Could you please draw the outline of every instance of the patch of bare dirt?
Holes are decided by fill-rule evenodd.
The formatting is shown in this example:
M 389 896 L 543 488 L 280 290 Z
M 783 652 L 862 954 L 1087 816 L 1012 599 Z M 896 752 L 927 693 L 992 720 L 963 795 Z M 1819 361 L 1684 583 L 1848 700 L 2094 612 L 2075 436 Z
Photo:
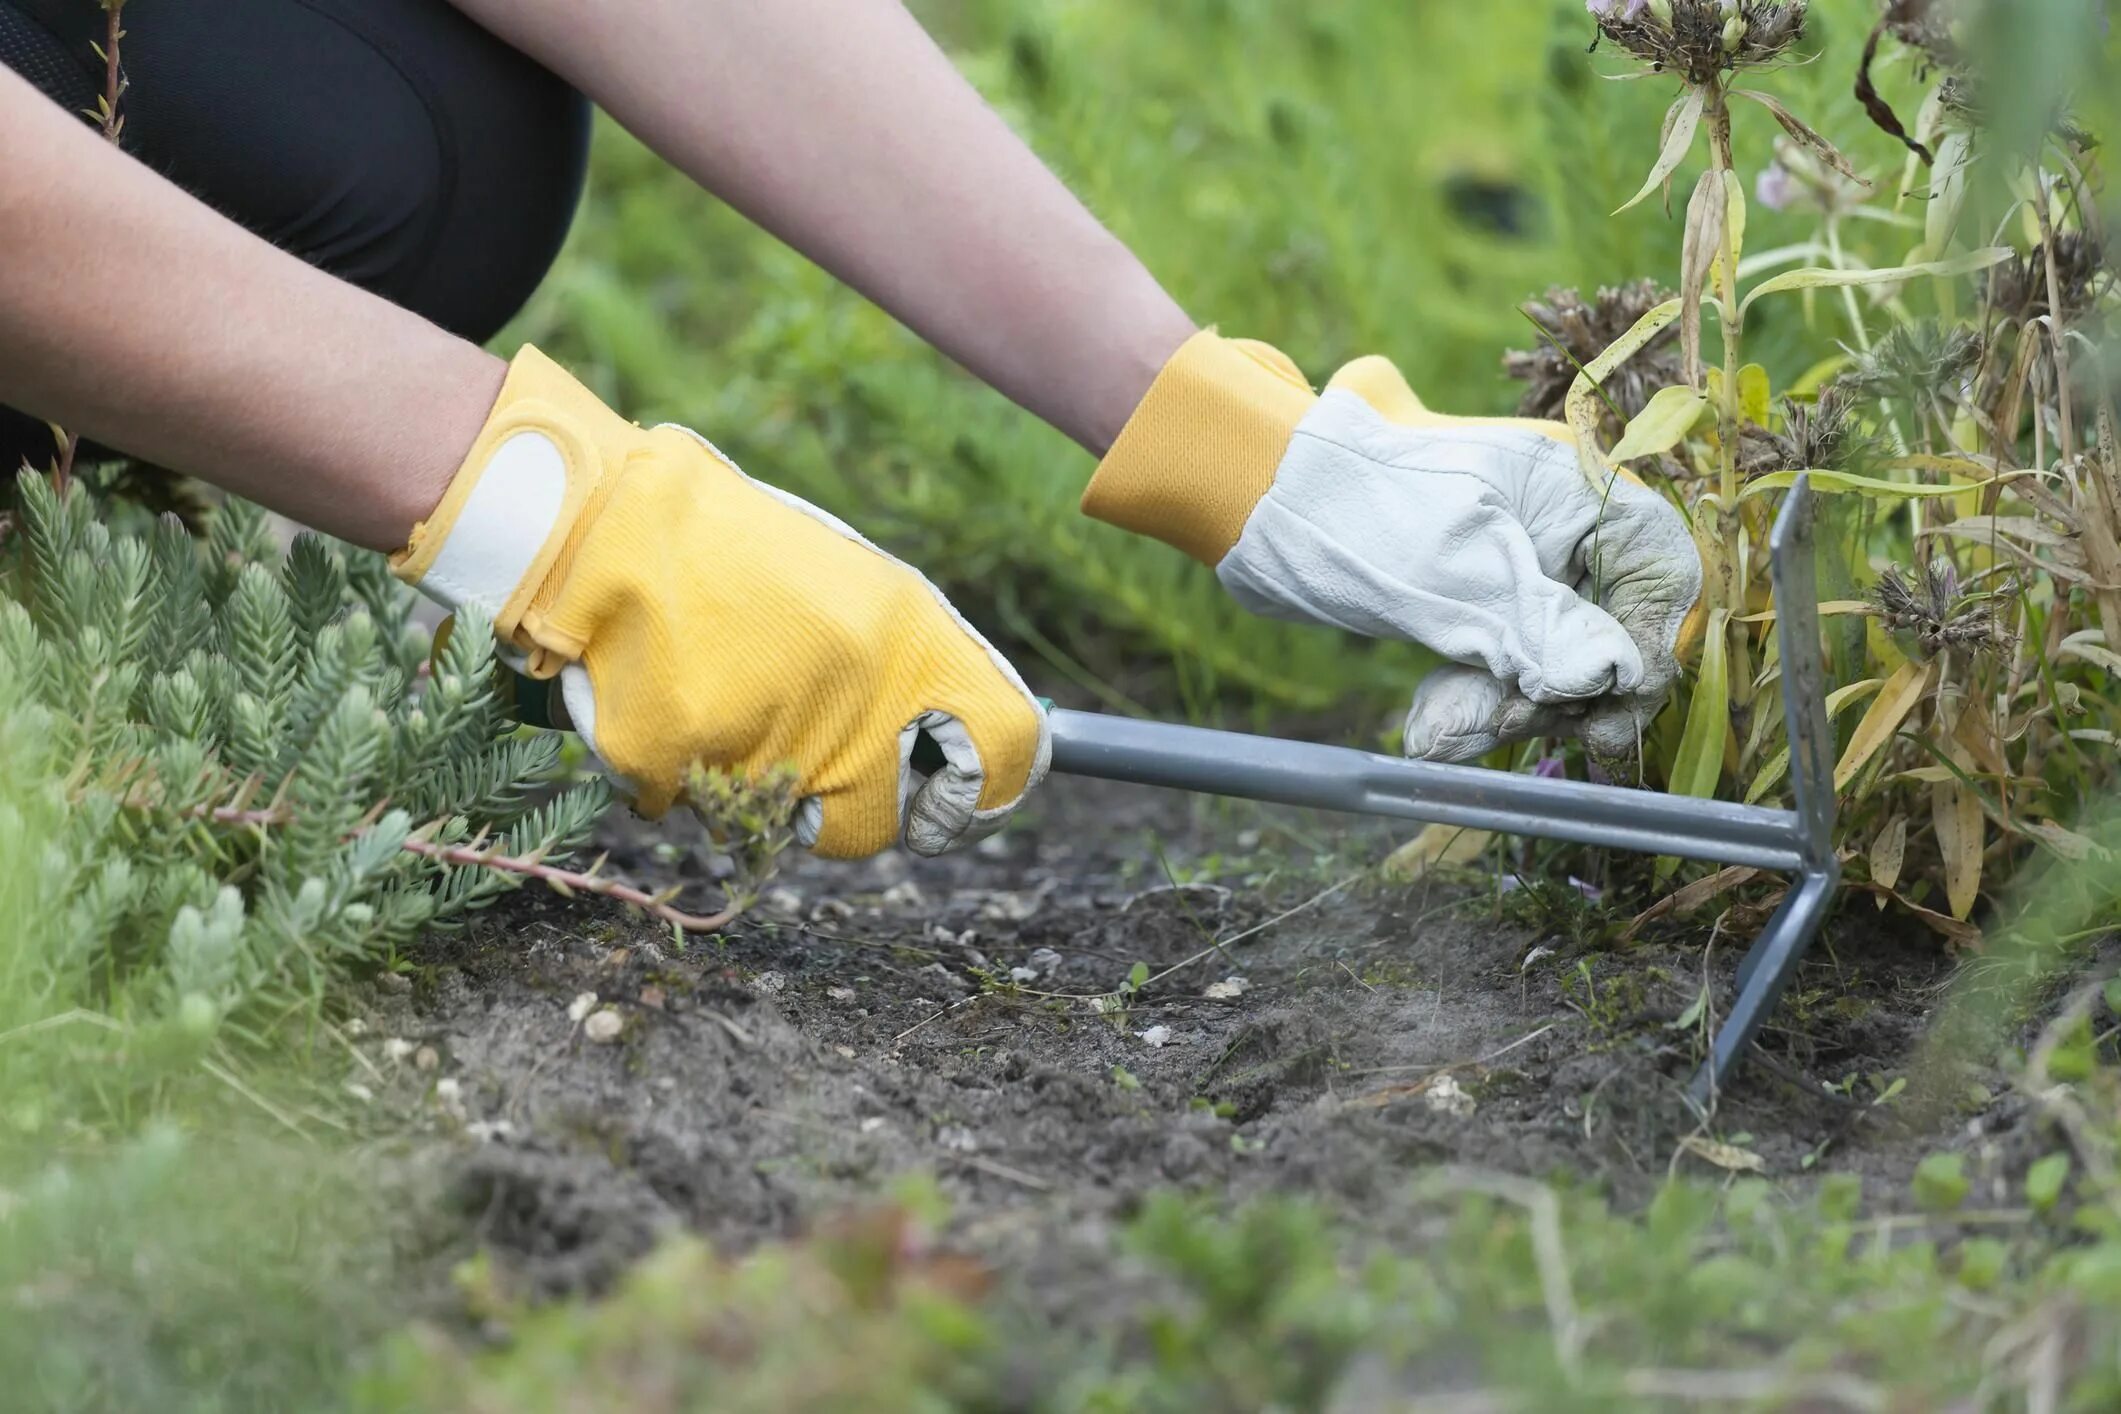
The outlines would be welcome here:
M 1695 931 L 1615 949 L 1587 950 L 1468 885 L 1383 886 L 1368 869 L 1399 837 L 1381 826 L 1061 780 L 1003 838 L 942 861 L 893 856 L 855 866 L 797 859 L 761 908 L 720 939 L 677 947 L 667 931 L 613 908 L 526 893 L 428 950 L 411 989 L 378 989 L 369 1035 L 431 1050 L 431 1070 L 400 1064 L 401 1089 L 450 1139 L 444 1163 L 461 1240 L 490 1246 L 538 1291 L 596 1288 L 665 1230 L 686 1226 L 736 1249 L 876 1198 L 904 1174 L 932 1174 L 953 1202 L 959 1238 L 1063 1308 L 1095 1296 L 1069 1278 L 1148 1191 L 1177 1185 L 1239 1199 L 1266 1191 L 1306 1193 L 1386 1237 L 1409 1177 L 1439 1160 L 1541 1176 L 1567 1172 L 1631 1205 L 1655 1189 L 1699 1125 L 1679 1095 L 1700 1054 L 1699 1026 L 1677 1026 L 1708 978 L 1717 1004 L 1727 1002 L 1738 950 Z M 1834 922 L 1744 1078 L 1724 1099 L 1713 1130 L 1777 1180 L 1854 1168 L 1897 1190 L 1915 1161 L 1943 1138 L 2009 1132 L 2021 1119 L 2009 1100 L 1981 1101 L 1979 1066 L 1953 1085 L 1971 1098 L 1911 1125 L 1900 1110 L 1827 1093 L 1847 1076 L 1889 1075 L 1907 1063 L 1951 968 L 1930 940 L 1893 935 L 1860 903 Z M 712 892 L 713 852 L 680 828 L 616 821 L 608 843 L 629 876 Z M 1119 992 L 1139 963 L 1162 976 L 1102 1015 L 1078 998 Z

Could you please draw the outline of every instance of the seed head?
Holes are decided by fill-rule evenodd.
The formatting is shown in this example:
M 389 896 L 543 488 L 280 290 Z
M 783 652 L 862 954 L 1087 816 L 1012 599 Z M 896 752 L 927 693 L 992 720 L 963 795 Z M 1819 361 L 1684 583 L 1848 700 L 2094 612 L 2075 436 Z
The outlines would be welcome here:
M 1875 461 L 1880 445 L 1857 421 L 1851 401 L 1838 387 L 1823 388 L 1814 403 L 1785 398 L 1780 406 L 1780 431 L 1750 426 L 1744 428 L 1739 461 L 1740 471 L 1749 478 L 1776 472 L 1815 469 L 1853 469 Z
M 1983 349 L 1982 336 L 1969 328 L 1945 325 L 1931 318 L 1899 325 L 1834 381 L 1851 398 L 1867 401 L 1889 400 L 1927 404 L 1935 396 L 1954 397 L 1980 361 Z
M 1567 395 L 1579 372 L 1625 334 L 1650 310 L 1672 297 L 1649 279 L 1623 286 L 1601 288 L 1590 301 L 1574 289 L 1557 287 L 1521 308 L 1548 336 L 1534 348 L 1506 353 L 1503 364 L 1508 375 L 1529 385 L 1518 407 L 1519 416 L 1558 419 L 1565 415 Z M 1627 419 L 1639 413 L 1659 389 L 1681 381 L 1676 325 L 1661 331 L 1639 352 L 1603 381 L 1605 393 Z
M 1706 84 L 1725 71 L 1762 66 L 1779 58 L 1803 36 L 1808 0 L 1585 0 L 1602 35 L 1657 70 L 1677 73 L 1691 83 Z
M 2015 581 L 2007 580 L 1994 590 L 1962 594 L 1956 569 L 1948 559 L 1938 557 L 1912 580 L 1897 567 L 1889 568 L 1881 578 L 1872 595 L 1888 631 L 1907 637 L 1925 659 L 1947 650 L 1973 654 L 1996 650 L 2012 640 L 1997 611 L 2018 593 Z
M 2065 325 L 2076 326 L 2103 296 L 2115 288 L 2117 272 L 2113 252 L 2092 236 L 2079 230 L 2058 233 L 2053 240 L 2055 274 L 2062 307 L 2060 314 Z M 2042 245 L 1999 266 L 1992 284 L 1994 310 L 2012 322 L 2027 323 L 2052 313 L 2048 275 L 2048 246 Z

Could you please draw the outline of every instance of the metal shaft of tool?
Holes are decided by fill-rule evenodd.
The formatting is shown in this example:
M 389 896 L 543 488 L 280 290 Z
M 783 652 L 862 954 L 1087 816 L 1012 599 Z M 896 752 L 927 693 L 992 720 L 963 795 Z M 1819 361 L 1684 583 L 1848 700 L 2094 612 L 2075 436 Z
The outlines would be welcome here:
M 1813 564 L 1811 489 L 1801 475 L 1786 499 L 1770 541 L 1794 811 L 1394 758 L 1358 750 L 1066 710 L 1051 712 L 1054 771 L 1077 775 L 1304 807 L 1421 821 L 1766 869 L 1796 875 L 1782 902 L 1740 965 L 1735 1001 L 1687 1095 L 1697 1107 L 1709 1104 L 1778 1001 L 1831 904 L 1840 872 L 1831 839 L 1834 808 L 1832 736 L 1826 719 Z
M 1391 757 L 1345 748 L 1059 709 L 1052 712 L 1053 769 L 1063 773 L 1332 811 L 1432 822 L 1637 851 L 1795 871 L 1803 864 L 1793 812 Z

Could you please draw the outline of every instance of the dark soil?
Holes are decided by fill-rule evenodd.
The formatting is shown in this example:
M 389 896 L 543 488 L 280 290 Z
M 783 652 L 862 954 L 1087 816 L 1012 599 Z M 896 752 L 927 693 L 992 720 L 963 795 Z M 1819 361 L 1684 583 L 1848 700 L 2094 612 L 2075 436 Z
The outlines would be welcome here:
M 1148 1191 L 1179 1185 L 1237 1199 L 1267 1190 L 1309 1194 L 1383 1237 L 1411 1174 L 1437 1161 L 1600 1183 L 1622 1206 L 1641 1202 L 1676 1165 L 1715 1178 L 1714 1160 L 1680 1146 L 1689 1134 L 1729 1142 L 1771 1178 L 1800 1182 L 1827 1168 L 1865 1173 L 1872 1192 L 1898 1195 L 1921 1154 L 1951 1144 L 1998 1168 L 2022 1119 L 1997 1077 L 1969 1068 L 1944 1087 L 1956 1101 L 1917 1120 L 1907 1104 L 1870 1105 L 1889 1075 L 1905 1068 L 1953 967 L 1928 935 L 1894 937 L 1862 899 L 1833 924 L 1763 1045 L 1706 1130 L 1679 1097 L 1700 1053 L 1699 1026 L 1677 1027 L 1708 975 L 1722 1006 L 1740 950 L 1696 924 L 1645 942 L 1587 950 L 1536 910 L 1465 881 L 1383 886 L 1368 868 L 1403 836 L 1375 825 L 1059 780 L 1008 834 L 966 854 L 933 861 L 896 855 L 853 866 L 796 858 L 761 907 L 724 937 L 675 949 L 669 931 L 603 904 L 528 892 L 427 951 L 411 988 L 379 988 L 367 1035 L 394 1095 L 433 1110 L 452 1205 L 451 1242 L 486 1244 L 535 1292 L 597 1288 L 666 1229 L 689 1228 L 738 1250 L 887 1194 L 899 1175 L 931 1172 L 954 1204 L 956 1238 L 1060 1308 L 1100 1298 L 1086 1274 L 1109 1264 L 1108 1230 Z M 712 852 L 681 827 L 611 826 L 613 863 L 633 879 L 684 883 L 711 901 Z M 1140 961 L 1153 972 L 1197 957 L 1111 1014 L 1033 993 L 1111 994 Z M 594 1042 L 569 1006 L 587 992 L 624 1018 L 616 1040 Z M 1245 980 L 1235 997 L 1208 994 L 1233 976 Z M 1827 1093 L 1855 1075 L 1854 1100 Z

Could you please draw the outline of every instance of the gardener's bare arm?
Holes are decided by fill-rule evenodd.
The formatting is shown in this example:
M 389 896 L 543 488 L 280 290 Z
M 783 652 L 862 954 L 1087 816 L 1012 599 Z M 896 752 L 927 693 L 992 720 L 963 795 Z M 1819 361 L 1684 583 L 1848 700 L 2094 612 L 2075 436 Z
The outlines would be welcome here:
M 592 6 L 576 0 L 457 0 L 480 22 L 557 70 L 688 174 L 876 301 L 969 370 L 1095 452 L 1105 451 L 1168 357 L 1196 328 L 1134 256 L 1013 135 L 896 0 L 643 0 Z
M 323 273 L 251 235 L 104 142 L 91 128 L 0 67 L 0 355 L 0 399 L 126 451 L 202 477 L 328 532 L 377 549 L 394 549 L 437 501 L 486 417 L 505 372 L 502 362 L 388 302 Z

